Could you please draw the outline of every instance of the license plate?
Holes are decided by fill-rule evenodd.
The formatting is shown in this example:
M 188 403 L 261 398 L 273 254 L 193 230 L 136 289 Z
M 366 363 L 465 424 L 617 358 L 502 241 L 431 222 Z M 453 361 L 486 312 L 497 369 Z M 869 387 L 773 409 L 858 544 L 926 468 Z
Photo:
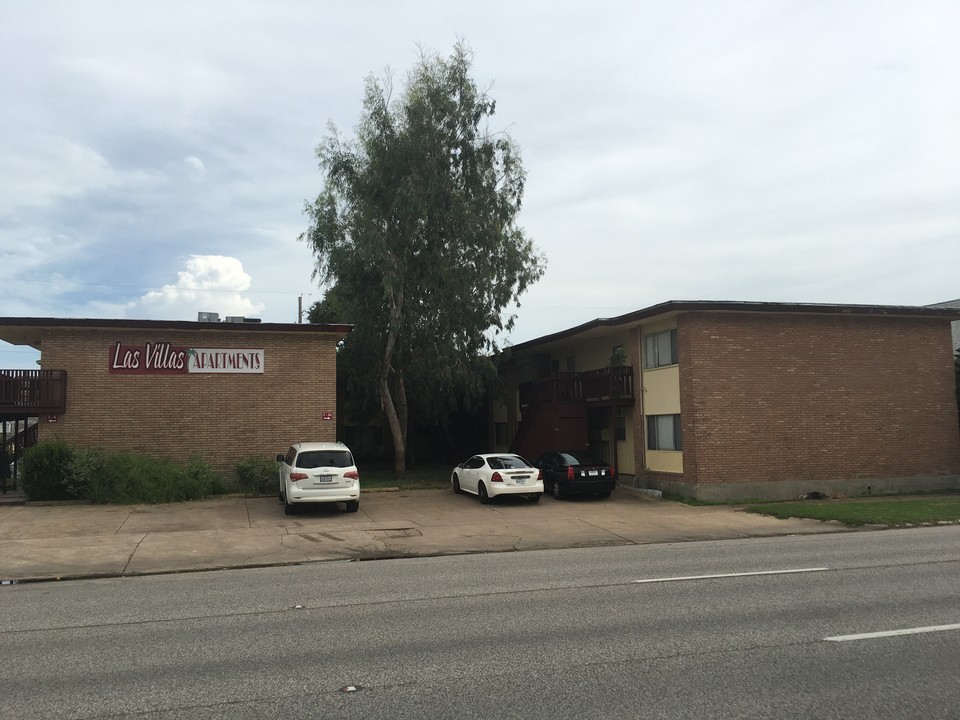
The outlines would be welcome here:
M 513 483 L 520 485 L 525 484 L 526 480 L 523 478 L 515 478 Z
M 589 476 L 597 476 L 599 475 L 599 471 L 595 470 L 591 470 L 587 472 Z
M 324 483 L 328 483 L 333 482 L 335 476 L 327 474 L 329 475 L 323 475 L 319 476 L 319 482 Z

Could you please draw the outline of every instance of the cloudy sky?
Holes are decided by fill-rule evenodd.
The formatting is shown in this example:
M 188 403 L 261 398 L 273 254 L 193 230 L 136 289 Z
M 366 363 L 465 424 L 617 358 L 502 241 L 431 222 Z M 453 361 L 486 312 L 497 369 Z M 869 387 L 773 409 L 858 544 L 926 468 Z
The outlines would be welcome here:
M 306 306 L 320 298 L 310 250 L 296 238 L 307 227 L 302 205 L 323 186 L 314 151 L 331 122 L 349 134 L 359 117 L 364 77 L 391 67 L 399 81 L 423 48 L 446 55 L 460 37 L 475 51 L 474 77 L 498 101 L 494 129 L 507 129 L 522 150 L 529 181 L 520 222 L 548 259 L 547 273 L 522 299 L 512 343 L 672 299 L 784 301 L 921 305 L 960 298 L 960 5 L 952 0 L 806 0 L 587 2 L 239 1 L 178 2 L 10 0 L 4 4 L 0 35 L 0 316 L 195 319 L 199 310 L 295 323 L 299 296 Z M 0 367 L 35 367 L 36 352 L 0 343 Z

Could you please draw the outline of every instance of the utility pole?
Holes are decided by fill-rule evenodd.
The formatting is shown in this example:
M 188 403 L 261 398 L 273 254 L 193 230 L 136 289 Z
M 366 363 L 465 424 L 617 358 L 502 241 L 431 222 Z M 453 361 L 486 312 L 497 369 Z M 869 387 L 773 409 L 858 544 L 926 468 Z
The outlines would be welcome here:
M 302 324 L 303 310 L 303 295 L 301 294 L 298 299 L 298 311 L 297 320 L 298 324 Z

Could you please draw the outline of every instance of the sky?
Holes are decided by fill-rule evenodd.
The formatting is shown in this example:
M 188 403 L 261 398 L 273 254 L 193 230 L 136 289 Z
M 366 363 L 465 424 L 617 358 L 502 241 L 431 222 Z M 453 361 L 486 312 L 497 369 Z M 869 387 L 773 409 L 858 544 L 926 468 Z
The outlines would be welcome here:
M 0 316 L 196 320 L 198 310 L 296 323 L 300 298 L 305 308 L 322 297 L 309 247 L 297 238 L 309 225 L 302 208 L 323 189 L 314 149 L 334 126 L 349 137 L 360 118 L 364 78 L 389 72 L 400 83 L 423 51 L 447 56 L 458 39 L 474 50 L 473 77 L 497 102 L 491 129 L 508 132 L 521 150 L 528 180 L 519 222 L 547 260 L 546 274 L 521 299 L 507 344 L 522 342 L 600 317 L 611 317 L 669 300 L 707 300 L 924 305 L 960 298 L 960 5 L 952 0 L 678 0 L 674 2 L 414 2 L 363 0 L 311 2 L 220 0 L 138 3 L 121 0 L 6 0 L 0 23 Z M 36 367 L 37 352 L 0 342 L 0 368 Z

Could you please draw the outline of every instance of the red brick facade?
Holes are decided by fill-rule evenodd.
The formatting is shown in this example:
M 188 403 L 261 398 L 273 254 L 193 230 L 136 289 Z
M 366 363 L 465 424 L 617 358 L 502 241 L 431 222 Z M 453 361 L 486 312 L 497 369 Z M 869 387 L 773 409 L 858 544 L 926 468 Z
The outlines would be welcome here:
M 247 456 L 273 457 L 297 440 L 336 440 L 336 344 L 346 332 L 324 332 L 284 331 L 282 326 L 247 325 L 241 328 L 224 328 L 226 324 L 196 323 L 196 329 L 182 329 L 190 323 L 175 323 L 172 331 L 155 322 L 151 327 L 46 327 L 42 329 L 42 364 L 45 369 L 67 369 L 67 409 L 53 424 L 41 418 L 40 439 L 59 437 L 73 446 L 135 451 L 184 463 L 195 454 L 205 459 L 230 483 L 236 461 Z M 107 372 L 110 349 L 119 341 L 125 346 L 164 342 L 177 346 L 213 348 L 252 348 L 265 350 L 263 374 L 118 375 Z
M 620 475 L 625 484 L 706 499 L 792 498 L 810 492 L 843 495 L 960 488 L 960 443 L 950 323 L 959 316 L 954 310 L 921 307 L 693 301 L 673 301 L 612 318 L 602 318 L 512 347 L 513 363 L 536 356 L 555 363 L 593 343 L 605 345 L 624 340 L 636 392 L 629 432 L 634 474 Z M 646 450 L 648 417 L 679 412 L 682 446 Z M 645 338 L 676 328 L 676 346 L 663 364 L 658 353 L 648 371 L 644 371 Z M 536 412 L 557 412 L 556 408 L 538 408 Z M 563 381 L 556 373 L 549 382 Z M 599 366 L 577 369 L 595 371 Z
M 923 318 L 691 312 L 678 315 L 679 362 L 685 484 L 790 483 L 792 487 L 864 492 L 871 482 L 879 491 L 887 481 L 960 476 L 960 448 L 949 323 Z M 765 496 L 760 485 L 753 496 Z

